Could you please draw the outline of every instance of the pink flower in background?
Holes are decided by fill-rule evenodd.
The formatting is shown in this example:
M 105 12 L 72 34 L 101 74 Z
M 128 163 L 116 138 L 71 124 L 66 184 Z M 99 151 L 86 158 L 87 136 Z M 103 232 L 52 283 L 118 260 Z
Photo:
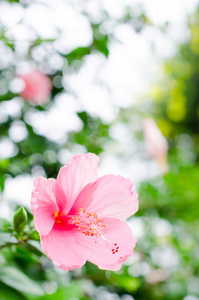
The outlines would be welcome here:
M 37 105 L 45 104 L 48 100 L 52 89 L 52 84 L 50 79 L 48 76 L 37 70 L 27 74 L 18 75 L 18 77 L 24 81 L 25 85 L 24 89 L 20 94 L 20 96 L 24 98 L 24 99 L 33 103 Z
M 121 267 L 122 263 L 133 253 L 136 241 L 129 227 L 124 221 L 138 210 L 138 194 L 132 191 L 132 184 L 130 179 L 126 179 L 121 176 L 109 175 L 98 177 L 97 170 L 99 158 L 94 154 L 89 153 L 86 155 L 80 154 L 73 157 L 68 164 L 60 169 L 57 179 L 46 179 L 41 177 L 35 180 L 32 195 L 31 206 L 34 217 L 35 227 L 40 234 L 42 249 L 55 264 L 66 271 L 81 267 L 87 260 L 97 265 L 100 269 L 117 270 Z
M 146 150 L 149 156 L 152 158 L 156 159 L 159 163 L 163 171 L 166 172 L 168 169 L 167 161 L 168 145 L 167 141 L 160 130 L 157 126 L 154 120 L 150 118 L 147 118 L 143 120 L 143 128 L 145 140 Z

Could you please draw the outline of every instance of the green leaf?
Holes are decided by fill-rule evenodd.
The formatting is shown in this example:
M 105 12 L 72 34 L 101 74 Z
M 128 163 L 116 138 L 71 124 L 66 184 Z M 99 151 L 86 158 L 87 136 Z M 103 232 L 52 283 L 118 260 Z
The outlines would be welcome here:
M 127 275 L 121 274 L 123 275 L 119 275 L 115 273 L 111 272 L 110 275 L 110 279 L 109 279 L 112 285 L 115 285 L 120 288 L 126 290 L 130 293 L 136 291 L 140 286 L 140 282 L 138 278 L 133 278 Z
M 22 207 L 20 207 L 16 212 L 14 216 L 14 230 L 18 233 L 22 232 L 25 227 L 27 223 L 27 215 L 26 210 Z
M 79 280 L 75 279 L 77 280 L 73 280 L 70 284 L 65 287 L 63 286 L 60 288 L 54 293 L 50 295 L 46 295 L 42 297 L 37 298 L 34 300 L 52 300 L 56 299 L 57 300 L 61 300 L 80 299 L 85 299 L 83 298 L 82 298 L 85 292 L 86 284 L 86 280 Z M 87 297 L 86 299 L 88 299 Z
M 79 47 L 77 48 L 68 54 L 66 55 L 65 56 L 69 64 L 69 65 L 75 60 L 82 60 L 83 57 L 90 54 L 91 51 L 89 47 Z
M 25 297 L 9 287 L 1 283 L 0 284 L 0 300 L 24 300 L 28 298 L 25 298 Z
M 5 175 L 3 174 L 1 174 L 0 177 L 0 189 L 2 193 L 4 189 L 5 178 Z
M 19 270 L 14 268 L 15 267 L 2 267 L 0 270 L 0 280 L 5 284 L 23 293 L 25 293 L 37 296 L 41 296 L 45 293 L 44 292 L 40 285 L 35 282 L 26 275 Z
M 35 230 L 34 231 L 29 233 L 29 236 L 30 240 L 36 241 L 40 241 L 40 237 L 38 232 Z

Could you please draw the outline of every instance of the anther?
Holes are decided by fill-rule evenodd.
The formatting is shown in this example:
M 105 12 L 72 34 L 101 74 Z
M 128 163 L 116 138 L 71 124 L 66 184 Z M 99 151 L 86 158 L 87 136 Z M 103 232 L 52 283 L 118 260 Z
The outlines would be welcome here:
M 84 235 L 93 237 L 93 236 L 102 238 L 102 239 L 113 254 L 114 254 L 118 251 L 119 247 L 118 247 L 117 243 L 111 243 L 104 235 L 104 228 L 107 226 L 104 224 L 104 220 L 99 219 L 97 213 L 93 213 L 89 212 L 82 208 L 81 207 L 78 211 L 78 216 L 76 217 L 72 216 L 72 222 L 76 227 L 77 225 L 77 230 L 84 234 Z M 97 240 L 95 240 L 95 243 L 97 243 Z

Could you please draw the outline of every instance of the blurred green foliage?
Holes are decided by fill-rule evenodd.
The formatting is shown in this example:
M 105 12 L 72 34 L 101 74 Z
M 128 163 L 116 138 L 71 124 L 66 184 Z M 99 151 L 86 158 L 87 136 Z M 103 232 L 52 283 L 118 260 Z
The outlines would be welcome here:
M 14 221 L 4 219 L 0 219 L 0 300 L 48 300 L 55 299 L 59 300 L 80 299 L 104 300 L 108 299 L 141 300 L 151 299 L 178 300 L 184 299 L 188 294 L 196 297 L 185 300 L 194 300 L 199 299 L 199 237 L 198 229 L 199 193 L 199 168 L 198 164 L 199 152 L 199 39 L 198 13 L 190 19 L 190 41 L 179 46 L 179 50 L 176 56 L 164 62 L 163 66 L 164 74 L 162 81 L 151 87 L 147 98 L 153 101 L 149 108 L 142 103 L 128 110 L 120 110 L 117 122 L 123 123 L 138 139 L 142 135 L 131 126 L 137 114 L 141 117 L 151 114 L 157 121 L 160 128 L 170 143 L 169 162 L 170 168 L 168 173 L 163 176 L 158 176 L 141 184 L 139 189 L 140 209 L 134 220 L 133 226 L 138 226 L 141 231 L 134 254 L 118 272 L 102 271 L 92 264 L 88 263 L 79 270 L 67 273 L 57 268 L 41 251 L 38 233 L 34 230 L 33 217 L 28 210 L 28 224 L 23 224 L 23 231 L 17 229 L 15 214 Z M 6 179 L 15 177 L 21 174 L 31 174 L 32 170 L 38 165 L 42 167 L 47 177 L 56 177 L 59 170 L 62 165 L 58 157 L 60 149 L 67 150 L 73 153 L 75 145 L 82 146 L 85 150 L 99 154 L 103 152 L 106 146 L 112 139 L 109 135 L 109 131 L 112 124 L 106 124 L 99 118 L 93 116 L 84 110 L 77 113 L 78 118 L 82 121 L 82 129 L 77 132 L 71 131 L 61 145 L 48 139 L 44 135 L 38 134 L 27 121 L 27 112 L 45 112 L 53 106 L 55 96 L 63 92 L 67 92 L 62 85 L 54 85 L 50 102 L 42 106 L 36 106 L 23 102 L 19 115 L 15 116 L 11 114 L 0 125 L 0 139 L 9 137 L 9 130 L 15 121 L 22 121 L 28 133 L 24 139 L 14 143 L 17 149 L 16 154 L 11 157 L 0 159 L 0 188 L 2 193 Z M 93 39 L 90 45 L 85 47 L 78 47 L 65 54 L 60 53 L 69 69 L 75 61 L 79 61 L 78 68 L 83 65 L 86 56 L 96 52 L 101 53 L 107 58 L 109 54 L 109 42 L 112 36 L 100 30 L 101 23 L 94 23 L 90 21 Z M 18 96 L 9 90 L 9 83 L 15 76 L 15 64 L 11 62 L 9 66 L 0 70 L 0 80 L 6 84 L 7 92 L 1 93 L 0 98 L 1 103 L 7 102 Z M 127 7 L 125 17 L 121 20 L 117 20 L 118 23 L 129 23 L 138 34 L 147 24 L 153 25 L 144 13 L 134 16 L 132 11 Z M 34 62 L 32 55 L 33 48 L 43 45 L 52 45 L 56 39 L 43 40 L 37 36 L 35 40 L 29 47 L 28 57 L 23 58 Z M 0 28 L 1 41 L 13 55 L 16 60 L 16 44 L 7 37 L 5 28 Z M 57 76 L 63 77 L 64 69 L 49 73 L 53 83 Z M 28 5 L 28 1 L 10 1 L 9 2 L 19 2 L 25 9 Z M 56 156 L 52 159 L 47 151 Z M 15 208 L 16 204 L 11 203 L 11 209 Z M 105 15 L 104 20 L 109 17 Z M 74 67 L 73 72 L 77 71 Z
M 196 154 L 198 159 L 199 154 L 198 150 L 199 132 L 199 102 L 198 97 L 199 75 L 199 53 L 198 49 L 199 33 L 198 12 L 189 18 L 190 39 L 189 43 L 185 43 L 178 46 L 178 52 L 176 56 L 165 61 L 163 67 L 164 75 L 160 82 L 157 82 L 151 89 L 149 95 L 154 101 L 153 113 L 157 120 L 160 128 L 165 135 L 173 139 L 180 133 L 186 133 L 192 136 L 194 140 Z

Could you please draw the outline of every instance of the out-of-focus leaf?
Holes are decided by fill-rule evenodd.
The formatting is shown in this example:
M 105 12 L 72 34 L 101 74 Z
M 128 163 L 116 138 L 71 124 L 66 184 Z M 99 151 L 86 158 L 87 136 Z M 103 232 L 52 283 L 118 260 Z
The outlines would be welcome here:
M 115 273 L 111 272 L 110 274 L 110 278 L 109 280 L 111 284 L 118 287 L 119 288 L 126 290 L 130 293 L 136 291 L 140 286 L 140 282 L 138 278 L 133 278 L 128 275 L 123 274 L 119 275 Z
M 70 142 L 77 143 L 83 145 L 87 148 L 88 152 L 92 152 L 98 154 L 103 151 L 103 147 L 107 140 L 110 140 L 109 133 L 108 135 L 109 125 L 101 123 L 103 122 L 98 118 L 91 117 L 87 112 L 83 111 L 78 113 L 79 118 L 81 119 L 84 125 L 83 129 L 80 132 L 76 133 L 70 133 L 68 138 Z
M 2 169 L 6 169 L 9 163 L 9 159 L 3 159 L 5 160 L 1 160 L 0 163 L 0 168 Z
M 46 294 L 45 296 L 34 298 L 34 300 L 55 300 L 53 299 L 60 300 L 66 300 L 69 298 L 64 298 L 63 291 L 61 288 L 59 289 L 54 293 L 52 294 Z
M 0 189 L 2 193 L 4 189 L 5 176 L 6 175 L 2 174 L 0 176 Z
M 32 294 L 30 295 L 40 296 L 44 294 L 44 292 L 40 285 L 31 279 L 26 275 L 20 271 L 20 270 L 13 267 L 2 267 L 0 270 L 0 280 L 5 284 L 23 293 Z
M 67 57 L 66 58 L 69 64 L 70 64 L 75 60 L 80 60 L 86 55 L 90 54 L 91 50 L 89 47 L 79 47 L 77 48 L 68 54 L 63 56 Z
M 62 286 L 62 288 L 59 288 L 56 292 L 51 295 L 47 295 L 34 299 L 37 300 L 55 300 L 53 299 L 60 300 L 69 300 L 74 298 L 75 299 L 82 299 L 83 293 L 83 288 L 81 280 L 74 280 L 71 284 L 66 286 L 67 287 Z
M 100 30 L 100 24 L 92 24 L 93 34 L 94 39 L 93 41 L 92 48 L 99 51 L 105 55 L 107 58 L 109 54 L 108 44 L 109 40 L 109 39 L 107 34 L 102 34 Z
M 0 284 L 0 300 L 23 300 L 27 299 L 27 298 L 19 293 L 15 290 L 14 290 L 7 286 L 1 283 Z

